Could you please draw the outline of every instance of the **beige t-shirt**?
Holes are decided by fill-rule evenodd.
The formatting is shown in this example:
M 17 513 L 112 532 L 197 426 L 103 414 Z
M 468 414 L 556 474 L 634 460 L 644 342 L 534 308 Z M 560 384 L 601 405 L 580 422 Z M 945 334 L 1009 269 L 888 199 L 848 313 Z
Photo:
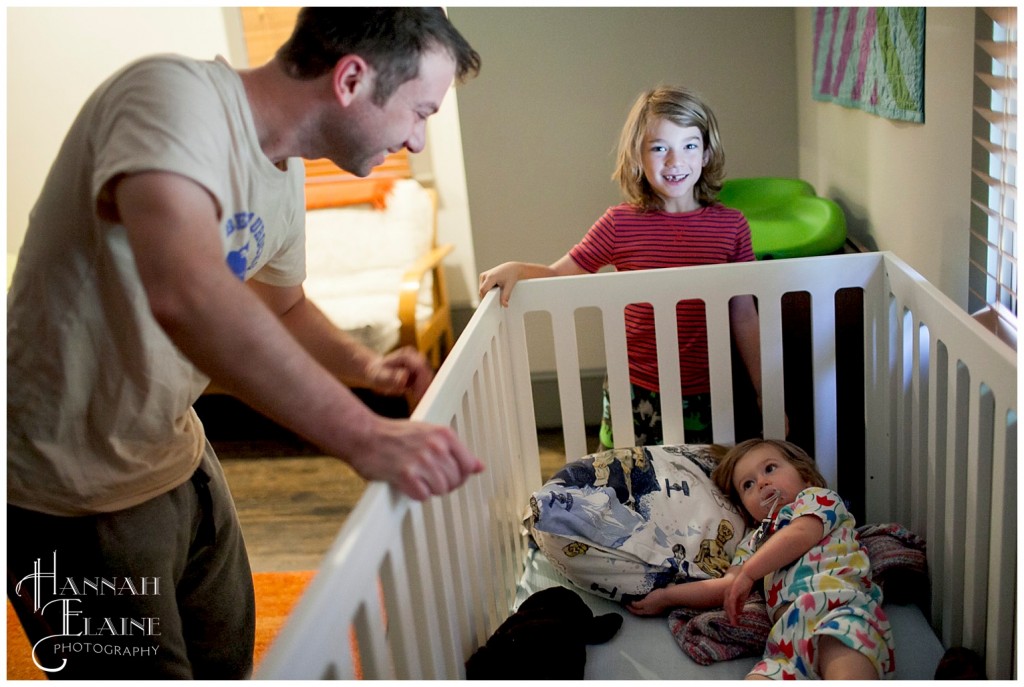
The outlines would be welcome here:
M 202 425 L 191 406 L 210 381 L 181 354 L 152 317 L 123 226 L 118 225 L 108 183 L 119 176 L 147 170 L 173 171 L 200 183 L 214 196 L 221 211 L 219 225 L 227 266 L 239 277 L 284 286 L 301 283 L 305 276 L 303 174 L 301 162 L 292 158 L 285 172 L 273 165 L 260 149 L 241 79 L 223 60 L 205 62 L 169 55 L 134 62 L 102 84 L 87 102 L 69 132 L 29 218 L 29 226 L 8 297 L 8 503 L 57 515 L 80 515 L 118 510 L 141 503 L 186 482 L 200 462 L 205 440 Z

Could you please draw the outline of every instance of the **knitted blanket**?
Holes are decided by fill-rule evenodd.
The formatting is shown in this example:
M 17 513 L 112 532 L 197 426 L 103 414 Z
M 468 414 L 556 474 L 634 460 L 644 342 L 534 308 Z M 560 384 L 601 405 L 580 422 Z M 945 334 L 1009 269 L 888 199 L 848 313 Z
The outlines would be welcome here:
M 679 608 L 672 611 L 668 619 L 669 627 L 680 648 L 693 660 L 701 665 L 747 656 L 761 655 L 764 651 L 768 635 L 772 625 L 768 615 L 765 600 L 758 591 L 748 597 L 740 614 L 738 625 L 731 625 L 723 608 L 707 611 Z
M 865 525 L 857 529 L 859 540 L 866 550 L 871 563 L 871 580 L 882 588 L 885 601 L 900 604 L 914 603 L 925 606 L 930 596 L 926 554 L 926 543 L 922 538 L 897 523 Z
M 683 608 L 674 609 L 668 616 L 669 628 L 681 649 L 700 666 L 747 656 L 758 656 L 762 654 L 772 625 L 763 596 L 755 592 L 745 602 L 737 625 L 730 624 L 723 608 L 706 611 Z M 928 582 L 924 540 L 900 525 L 893 523 L 878 525 L 865 525 L 857 529 L 857 534 L 871 561 L 872 581 L 881 586 L 885 600 L 896 603 L 919 602 L 928 598 Z

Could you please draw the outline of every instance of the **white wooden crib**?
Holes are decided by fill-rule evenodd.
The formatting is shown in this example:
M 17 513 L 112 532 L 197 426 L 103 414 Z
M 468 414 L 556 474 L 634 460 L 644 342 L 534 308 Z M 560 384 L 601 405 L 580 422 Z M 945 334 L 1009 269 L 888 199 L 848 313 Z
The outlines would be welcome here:
M 930 623 L 943 646 L 966 646 L 982 654 L 989 678 L 1016 677 L 1016 354 L 890 252 L 537 280 L 519 284 L 508 308 L 500 308 L 493 292 L 486 297 L 414 414 L 418 419 L 452 426 L 488 467 L 454 494 L 419 504 L 397 495 L 385 484 L 372 484 L 344 525 L 318 573 L 258 669 L 257 677 L 271 679 L 365 678 L 461 678 L 464 661 L 511 612 L 529 555 L 521 524 L 530 493 L 541 483 L 525 314 L 538 311 L 550 314 L 567 457 L 571 460 L 587 454 L 577 337 L 603 337 L 614 426 L 630 426 L 623 307 L 632 302 L 649 302 L 655 308 L 666 443 L 684 443 L 674 325 L 674 303 L 683 298 L 702 298 L 707 305 L 715 441 L 727 445 L 736 440 L 727 303 L 733 295 L 755 294 L 760 309 L 765 436 L 782 437 L 786 422 L 811 424 L 814 454 L 829 482 L 864 511 L 858 518 L 871 523 L 900 522 L 927 540 L 932 589 Z M 801 294 L 809 305 L 809 376 L 813 394 L 805 420 L 785 386 L 783 342 L 787 294 Z M 576 311 L 594 307 L 602 312 L 600 331 L 577 331 Z M 851 337 L 838 303 L 853 295 L 856 334 Z M 846 388 L 849 368 L 864 390 Z M 589 647 L 588 670 L 603 647 Z

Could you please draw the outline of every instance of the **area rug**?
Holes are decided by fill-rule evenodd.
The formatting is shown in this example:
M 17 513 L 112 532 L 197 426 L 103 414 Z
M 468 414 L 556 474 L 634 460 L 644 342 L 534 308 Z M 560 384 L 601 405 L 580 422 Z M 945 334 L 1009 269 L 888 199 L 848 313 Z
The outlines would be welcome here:
M 316 571 L 297 571 L 293 572 L 266 572 L 253 574 L 256 604 L 256 621 L 254 663 L 257 667 L 304 590 L 314 575 Z M 14 609 L 8 600 L 7 607 L 7 680 L 46 680 L 45 675 L 32 662 L 30 645 L 21 627 Z M 357 676 L 360 670 L 356 665 Z

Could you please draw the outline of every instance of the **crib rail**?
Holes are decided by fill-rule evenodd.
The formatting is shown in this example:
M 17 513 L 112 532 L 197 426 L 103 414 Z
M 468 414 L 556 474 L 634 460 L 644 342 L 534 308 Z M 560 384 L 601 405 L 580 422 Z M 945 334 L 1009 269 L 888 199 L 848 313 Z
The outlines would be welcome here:
M 384 484 L 372 483 L 347 520 L 320 569 L 256 672 L 259 679 L 454 679 L 462 675 L 465 657 L 486 639 L 511 608 L 525 553 L 519 529 L 529 492 L 540 484 L 536 434 L 523 445 L 514 424 L 509 359 L 501 311 L 490 294 L 469 324 L 476 335 L 459 340 L 415 412 L 414 419 L 451 426 L 488 467 L 455 493 L 420 504 L 400 495 Z
M 578 339 L 603 336 L 613 426 L 628 427 L 632 424 L 623 311 L 627 304 L 649 302 L 655 311 L 663 423 L 666 443 L 684 443 L 684 435 L 675 326 L 675 306 L 680 299 L 703 299 L 708 319 L 708 341 L 715 442 L 727 445 L 735 442 L 733 410 L 733 373 L 730 354 L 729 300 L 735 296 L 756 295 L 760 314 L 764 429 L 766 436 L 784 437 L 786 423 L 782 339 L 782 303 L 784 295 L 796 292 L 809 296 L 813 358 L 811 364 L 815 399 L 824 399 L 814 403 L 815 446 L 810 447 L 830 484 L 837 485 L 836 386 L 836 346 L 835 301 L 839 290 L 856 289 L 880 293 L 883 278 L 881 258 L 877 253 L 619 273 L 612 275 L 588 275 L 529 281 L 519 284 L 508 309 L 515 370 L 528 370 L 526 319 L 531 313 L 542 312 L 550 315 L 556 358 L 562 422 L 569 457 L 586 454 Z M 591 308 L 601 313 L 602 331 L 577 332 L 575 312 Z M 524 422 L 533 423 L 533 407 L 524 378 L 515 388 L 522 394 L 516 399 Z M 622 432 L 615 439 L 618 445 L 632 445 L 632 436 Z
M 784 297 L 799 292 L 810 302 L 812 449 L 826 478 L 843 492 L 859 490 L 868 522 L 899 521 L 926 537 L 933 588 L 931 622 L 947 646 L 966 645 L 984 655 L 990 678 L 1015 676 L 1016 528 L 1016 356 L 891 253 L 877 253 L 527 281 L 518 285 L 508 308 L 500 308 L 494 291 L 487 295 L 414 414 L 417 419 L 451 426 L 488 467 L 455 494 L 418 504 L 374 483 L 349 517 L 319 572 L 257 672 L 260 678 L 455 678 L 463 676 L 463 661 L 508 615 L 523 566 L 522 511 L 540 480 L 531 367 L 533 340 L 526 321 L 537 312 L 549 318 L 567 458 L 587 454 L 578 342 L 595 336 L 603 339 L 614 426 L 631 426 L 623 310 L 629 303 L 646 302 L 654 307 L 666 442 L 684 442 L 675 336 L 675 304 L 682 298 L 703 298 L 707 308 L 715 441 L 728 445 L 735 440 L 728 304 L 732 296 L 755 295 L 759 304 L 765 436 L 785 435 L 787 391 L 783 370 Z M 864 449 L 849 470 L 849 447 L 840 445 L 850 423 L 837 402 L 837 353 L 849 343 L 836 320 L 841 293 L 851 290 L 863 294 L 855 362 L 865 384 L 850 412 Z M 577 330 L 576 312 L 592 308 L 601 313 L 597 331 Z
M 984 656 L 988 678 L 1008 679 L 1016 676 L 1016 549 L 1017 371 L 1015 351 L 981 326 L 893 254 L 884 254 L 886 298 L 876 299 L 868 350 L 875 351 L 868 391 L 868 478 L 881 487 L 868 490 L 868 516 L 874 521 L 900 521 L 927 539 L 932 591 L 931 621 L 946 646 L 967 646 Z

